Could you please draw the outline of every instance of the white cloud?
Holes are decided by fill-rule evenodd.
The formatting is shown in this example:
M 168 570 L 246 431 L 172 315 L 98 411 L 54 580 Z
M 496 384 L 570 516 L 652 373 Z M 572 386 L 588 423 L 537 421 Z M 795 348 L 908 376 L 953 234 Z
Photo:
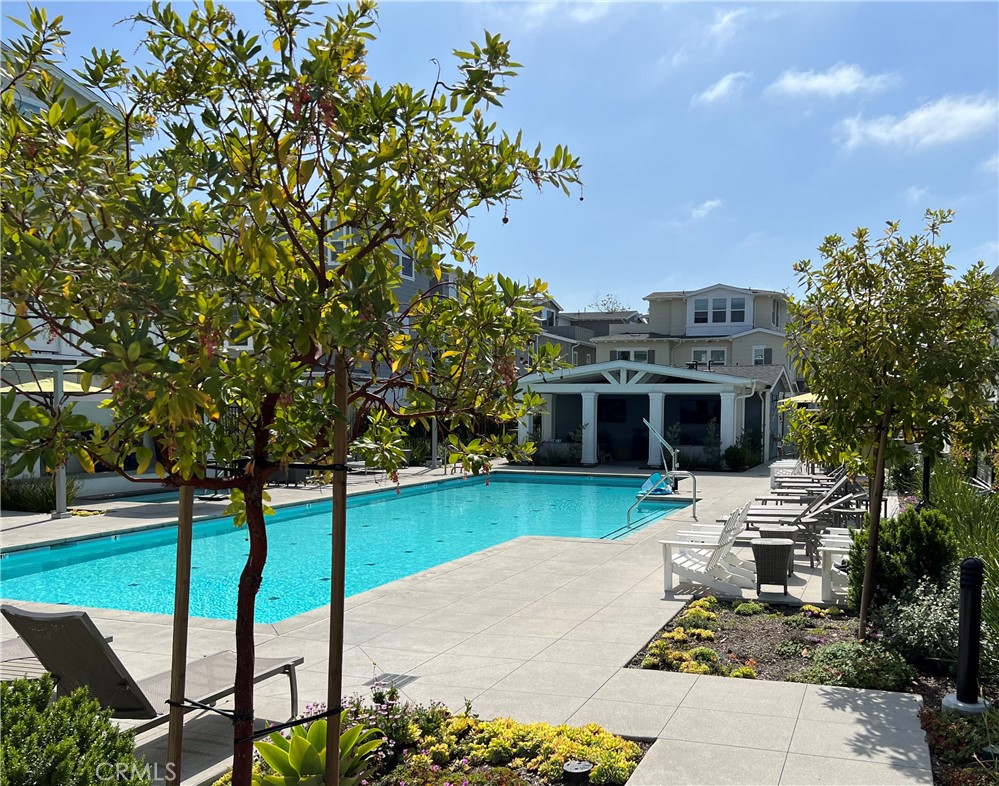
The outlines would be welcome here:
M 564 0 L 533 0 L 532 2 L 507 4 L 503 6 L 504 10 L 515 9 L 519 10 L 520 21 L 527 27 L 532 28 L 538 27 L 550 20 L 557 22 L 567 19 L 582 24 L 590 23 L 603 18 L 609 14 L 615 3 L 611 0 L 601 0 L 597 2 L 568 2 Z
M 918 204 L 929 191 L 928 187 L 921 187 L 911 186 L 904 191 L 904 198 L 911 204 Z
M 691 209 L 688 221 L 695 221 L 700 220 L 706 217 L 715 210 L 723 205 L 723 199 L 715 198 L 703 202 Z
M 794 97 L 800 97 L 813 95 L 830 98 L 861 92 L 873 92 L 882 90 L 899 80 L 895 73 L 867 75 L 858 65 L 839 63 L 823 72 L 788 70 L 783 73 L 768 87 L 766 91 Z
M 743 84 L 751 78 L 751 74 L 741 71 L 727 74 L 706 90 L 692 97 L 691 104 L 713 104 L 737 96 L 741 91 Z
M 685 30 L 678 35 L 679 43 L 670 51 L 663 54 L 658 58 L 657 67 L 660 72 L 666 72 L 693 61 L 708 59 L 719 54 L 730 41 L 734 38 L 742 24 L 741 20 L 749 15 L 750 8 L 737 8 L 726 11 L 715 11 L 711 22 L 705 27 L 702 20 L 687 26 Z
M 886 115 L 876 118 L 866 119 L 859 115 L 843 120 L 839 126 L 839 134 L 844 148 L 851 149 L 868 144 L 875 144 L 913 149 L 951 143 L 973 137 L 987 131 L 994 130 L 999 119 L 999 103 L 996 99 L 981 95 L 977 96 L 947 96 L 923 105 L 901 117 Z
M 981 167 L 985 172 L 993 174 L 999 174 L 999 152 L 987 160 L 982 163 Z
M 716 10 L 713 22 L 708 29 L 708 34 L 717 46 L 721 47 L 734 37 L 739 25 L 739 19 L 750 13 L 748 8 L 738 8 L 726 11 Z

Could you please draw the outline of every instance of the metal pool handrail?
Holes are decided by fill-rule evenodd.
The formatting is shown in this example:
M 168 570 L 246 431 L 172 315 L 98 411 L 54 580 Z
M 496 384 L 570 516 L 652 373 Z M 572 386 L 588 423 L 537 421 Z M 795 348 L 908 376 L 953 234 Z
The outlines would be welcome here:
M 692 473 L 684 471 L 672 471 L 664 474 L 659 481 L 637 499 L 627 511 L 627 526 L 631 528 L 631 515 L 633 510 L 665 483 L 672 483 L 673 478 L 686 477 L 691 479 L 693 487 L 692 500 L 692 516 L 695 521 L 697 520 L 696 507 L 697 497 L 696 478 Z

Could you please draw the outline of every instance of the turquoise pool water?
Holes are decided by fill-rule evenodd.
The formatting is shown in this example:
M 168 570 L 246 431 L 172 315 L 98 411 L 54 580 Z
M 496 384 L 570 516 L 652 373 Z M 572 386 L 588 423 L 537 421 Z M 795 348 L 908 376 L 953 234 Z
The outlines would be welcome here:
M 656 502 L 641 505 L 633 514 L 633 528 L 625 530 L 627 508 L 634 503 L 641 479 L 567 475 L 538 477 L 496 473 L 488 486 L 482 477 L 350 497 L 348 507 L 346 595 L 352 595 L 522 535 L 540 535 L 616 539 L 687 504 Z M 6 599 L 169 614 L 173 611 L 176 529 L 166 528 L 4 554 L 0 560 L 0 595 Z M 329 603 L 331 503 L 320 501 L 279 510 L 268 522 L 269 557 L 257 601 L 257 622 L 273 623 Z M 245 530 L 234 528 L 229 518 L 195 523 L 192 567 L 191 616 L 234 620 L 238 580 L 248 549 Z

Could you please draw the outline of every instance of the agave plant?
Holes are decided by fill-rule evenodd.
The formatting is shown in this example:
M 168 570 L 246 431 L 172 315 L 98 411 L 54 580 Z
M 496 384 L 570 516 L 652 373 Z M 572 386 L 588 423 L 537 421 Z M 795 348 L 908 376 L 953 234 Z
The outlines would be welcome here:
M 319 719 L 310 724 L 292 727 L 290 739 L 276 732 L 270 735 L 271 742 L 262 741 L 254 743 L 257 751 L 274 772 L 269 774 L 254 774 L 253 781 L 256 786 L 325 786 L 325 777 L 327 720 Z M 366 774 L 371 755 L 384 741 L 381 730 L 355 725 L 341 733 L 339 744 L 339 786 L 356 786 Z M 347 721 L 347 711 L 341 714 L 341 728 L 345 728 Z

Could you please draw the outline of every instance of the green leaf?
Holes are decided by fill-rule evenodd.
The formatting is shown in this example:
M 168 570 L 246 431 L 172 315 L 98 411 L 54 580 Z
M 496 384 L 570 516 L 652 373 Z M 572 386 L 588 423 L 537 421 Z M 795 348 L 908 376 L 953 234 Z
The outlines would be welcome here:
M 290 751 L 286 751 L 276 745 L 262 741 L 258 741 L 253 744 L 257 751 L 268 765 L 279 774 L 287 776 L 297 776 L 299 772 L 292 763 Z

